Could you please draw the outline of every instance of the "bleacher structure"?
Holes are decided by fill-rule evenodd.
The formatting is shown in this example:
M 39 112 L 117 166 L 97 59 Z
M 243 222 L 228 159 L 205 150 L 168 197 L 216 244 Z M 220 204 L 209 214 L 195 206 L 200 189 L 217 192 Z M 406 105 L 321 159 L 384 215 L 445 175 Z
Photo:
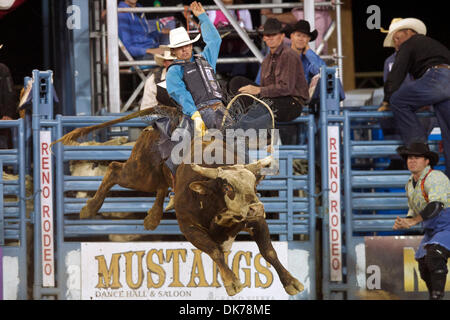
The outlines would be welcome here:
M 79 213 L 88 198 L 76 198 L 76 192 L 96 192 L 103 176 L 71 176 L 69 168 L 71 161 L 125 161 L 130 155 L 132 146 L 72 146 L 54 145 L 50 156 L 53 188 L 53 208 L 51 221 L 42 209 L 43 190 L 39 182 L 44 181 L 41 163 L 41 138 L 50 133 L 50 141 L 54 141 L 73 129 L 116 119 L 123 114 L 112 109 L 100 116 L 73 116 L 53 115 L 52 71 L 35 71 L 27 81 L 33 81 L 32 102 L 25 119 L 0 122 L 0 128 L 12 128 L 15 138 L 14 149 L 0 150 L 0 167 L 7 167 L 17 173 L 17 180 L 7 181 L 0 179 L 0 263 L 0 291 L 5 299 L 115 299 L 132 298 L 113 294 L 139 294 L 157 290 L 157 279 L 150 273 L 162 275 L 161 266 L 170 262 L 185 276 L 190 275 L 201 282 L 199 260 L 196 271 L 185 266 L 182 253 L 195 254 L 181 234 L 173 212 L 165 213 L 160 225 L 153 231 L 145 230 L 143 224 L 144 215 L 154 202 L 154 194 L 140 194 L 118 186 L 113 187 L 96 217 L 92 219 L 80 220 Z M 321 70 L 320 89 L 320 111 L 316 114 L 305 114 L 294 120 L 303 134 L 300 145 L 279 145 L 279 174 L 267 177 L 256 187 L 265 208 L 272 240 L 280 250 L 279 255 L 286 255 L 286 268 L 305 285 L 305 291 L 290 298 L 295 300 L 332 299 L 361 299 L 386 289 L 375 284 L 365 285 L 375 275 L 368 273 L 378 265 L 367 265 L 374 259 L 366 254 L 373 236 L 395 241 L 420 235 L 420 226 L 407 231 L 391 231 L 396 215 L 405 215 L 407 207 L 404 185 L 409 176 L 406 170 L 389 171 L 384 164 L 393 156 L 401 141 L 360 138 L 357 133 L 379 131 L 378 119 L 392 116 L 391 112 L 375 112 L 374 106 L 342 107 L 339 101 L 337 67 L 325 67 Z M 233 254 L 233 267 L 252 286 L 257 280 L 251 276 L 261 271 L 260 284 L 269 283 L 270 269 L 249 248 Z M 119 135 L 128 135 L 131 128 L 143 128 L 149 124 L 141 119 L 132 119 L 89 138 L 102 140 Z M 197 299 L 202 286 L 193 282 L 177 291 L 170 291 L 168 287 L 159 291 L 171 297 Z M 289 299 L 282 290 L 273 292 L 268 289 L 252 288 L 251 294 L 244 291 L 237 295 L 237 299 L 254 299 L 270 292 L 269 299 Z M 419 282 L 418 270 L 413 270 L 413 290 L 402 292 L 412 299 L 427 297 Z M 123 244 L 110 241 L 110 235 L 137 235 L 145 238 Z M 229 8 L 291 8 L 291 4 L 233 5 Z M 26 196 L 25 181 L 27 170 L 33 169 L 33 183 L 32 198 Z M 248 235 L 240 233 L 232 249 L 248 248 Z M 105 214 L 114 212 L 134 213 L 132 218 L 113 218 Z M 213 284 L 220 280 L 214 277 L 205 279 L 212 289 L 207 298 L 214 298 Z M 161 7 L 139 9 L 155 12 L 181 10 Z M 123 291 L 110 284 L 123 285 L 141 289 Z M 119 249 L 109 259 L 105 252 L 115 246 Z M 26 200 L 33 200 L 34 207 L 27 215 Z M 123 272 L 129 272 L 125 281 L 118 273 L 120 261 Z M 149 268 L 143 273 L 137 268 L 144 260 Z M 33 248 L 27 248 L 27 236 L 33 238 Z M 429 141 L 433 150 L 438 151 L 438 141 Z M 53 231 L 49 233 L 44 221 L 52 222 Z M 180 254 L 179 265 L 175 265 L 175 251 Z M 340 197 L 339 207 L 334 207 L 335 195 Z M 92 273 L 97 276 L 94 282 L 87 276 Z M 88 285 L 98 288 L 85 293 Z M 331 146 L 335 147 L 334 159 L 330 154 Z M 272 283 L 276 284 L 279 278 L 274 274 Z M 401 276 L 392 281 L 402 284 Z M 15 197 L 12 201 L 5 201 L 8 195 Z M 341 185 L 336 191 L 332 181 Z M 32 148 L 33 161 L 27 152 Z M 93 246 L 101 251 L 91 253 Z M 126 66 L 134 65 L 137 61 L 130 61 Z M 28 232 L 27 225 L 32 226 L 33 232 Z M 337 269 L 332 261 L 340 261 Z M 95 259 L 87 260 L 90 253 Z M 405 266 L 397 265 L 401 272 Z M 118 72 L 120 62 L 115 63 Z M 144 295 L 139 298 L 153 299 Z M 31 266 L 34 273 L 27 272 Z M 146 65 L 154 62 L 142 61 Z

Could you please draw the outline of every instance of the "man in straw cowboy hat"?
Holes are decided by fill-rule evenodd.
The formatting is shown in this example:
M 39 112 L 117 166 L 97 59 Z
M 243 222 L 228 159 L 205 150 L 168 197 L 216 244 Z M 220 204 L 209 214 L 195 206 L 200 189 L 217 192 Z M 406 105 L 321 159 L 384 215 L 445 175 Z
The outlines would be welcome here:
M 167 92 L 166 87 L 166 77 L 168 68 L 177 57 L 172 56 L 168 47 L 163 54 L 155 54 L 154 59 L 159 68 L 146 80 L 144 90 L 143 98 L 141 104 L 141 110 L 149 108 L 154 107 L 159 104 L 162 104 L 168 106 L 175 106 L 171 100 Z
M 381 107 L 390 106 L 394 114 L 395 120 L 403 142 L 407 145 L 415 141 L 426 142 L 428 137 L 425 129 L 420 122 L 415 112 L 423 106 L 433 105 L 441 130 L 446 162 L 446 174 L 450 177 L 450 51 L 438 41 L 424 35 L 426 31 L 425 25 L 420 20 L 413 18 L 406 18 L 392 24 L 384 41 L 384 46 L 398 46 L 398 51 L 394 63 L 384 86 L 384 98 Z M 401 85 L 409 72 L 416 81 Z
M 393 230 L 406 229 L 423 222 L 424 236 L 415 255 L 418 264 L 421 277 L 425 282 L 429 291 L 429 299 L 442 299 L 444 295 L 447 272 L 447 260 L 450 256 L 450 199 L 449 194 L 450 182 L 447 176 L 438 170 L 433 170 L 432 167 L 438 163 L 439 157 L 437 153 L 431 151 L 426 143 L 415 142 L 406 147 L 399 147 L 396 152 L 405 160 L 411 176 L 405 186 L 409 210 L 406 218 L 397 217 L 393 226 Z
M 380 125 L 385 139 L 396 140 L 401 140 L 401 138 L 396 127 L 394 118 L 390 117 L 380 119 Z M 395 60 L 399 47 L 400 46 L 396 43 L 386 45 L 389 47 L 393 45 L 394 51 L 390 56 L 385 59 L 383 69 L 383 81 L 386 82 Z M 436 125 L 437 121 L 435 117 L 429 118 L 420 118 L 419 120 L 424 127 L 428 135 Z M 401 170 L 405 169 L 403 160 L 397 157 L 392 157 L 388 169 L 397 170 Z M 397 22 L 403 20 L 403 18 L 394 18 L 391 22 L 389 29 L 380 28 L 380 32 L 387 34 Z M 425 24 L 419 22 L 415 31 L 419 34 L 423 34 L 426 35 L 427 30 Z M 415 80 L 409 72 L 403 81 L 402 86 Z M 390 109 L 388 105 L 382 105 L 377 111 L 389 111 Z M 433 107 L 425 106 L 419 110 L 429 110 Z
M 223 98 L 222 90 L 215 76 L 215 70 L 221 43 L 221 38 L 218 32 L 208 17 L 201 3 L 195 1 L 191 3 L 190 8 L 200 22 L 201 34 L 206 45 L 203 51 L 199 54 L 193 55 L 193 44 L 200 39 L 200 33 L 195 39 L 191 40 L 185 28 L 181 27 L 171 30 L 169 34 L 171 53 L 177 58 L 171 66 L 169 67 L 166 80 L 168 93 L 182 108 L 183 114 L 193 120 L 194 133 L 203 137 L 207 128 L 215 128 L 220 129 L 224 115 L 226 110 L 222 102 Z

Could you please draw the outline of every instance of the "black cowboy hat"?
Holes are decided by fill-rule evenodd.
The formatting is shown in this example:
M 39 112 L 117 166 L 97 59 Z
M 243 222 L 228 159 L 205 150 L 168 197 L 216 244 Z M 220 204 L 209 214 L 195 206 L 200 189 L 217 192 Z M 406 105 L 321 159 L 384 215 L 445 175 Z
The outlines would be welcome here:
M 409 147 L 403 146 L 397 147 L 397 152 L 405 161 L 409 155 L 422 156 L 430 160 L 430 166 L 435 166 L 439 161 L 439 156 L 437 153 L 430 150 L 428 145 L 424 143 L 418 142 L 414 142 L 409 145 Z
M 311 33 L 311 28 L 309 22 L 305 20 L 299 20 L 297 23 L 292 26 L 290 26 L 290 33 L 297 31 L 301 32 L 308 35 L 311 39 L 310 38 L 310 42 L 315 40 L 316 39 L 318 35 L 318 31 L 317 30 L 313 30 Z
M 264 23 L 262 31 L 260 32 L 264 35 L 269 35 L 273 34 L 284 33 L 285 31 L 281 22 L 278 20 L 274 18 L 270 18 Z

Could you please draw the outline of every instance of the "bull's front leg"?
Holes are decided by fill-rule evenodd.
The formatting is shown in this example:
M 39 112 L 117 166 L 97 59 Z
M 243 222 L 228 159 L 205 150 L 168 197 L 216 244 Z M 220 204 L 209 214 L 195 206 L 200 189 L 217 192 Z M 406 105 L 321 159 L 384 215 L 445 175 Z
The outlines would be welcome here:
M 163 208 L 164 200 L 168 192 L 168 188 L 166 187 L 164 188 L 159 188 L 157 191 L 155 202 L 152 207 L 147 213 L 147 215 L 144 220 L 144 225 L 145 229 L 150 230 L 154 230 L 160 223 L 161 219 L 163 215 Z
M 80 218 L 83 219 L 93 218 L 97 213 L 101 207 L 109 190 L 117 183 L 120 172 L 123 167 L 123 163 L 118 162 L 114 162 L 110 163 L 99 188 L 93 197 L 87 201 L 86 205 L 81 209 L 80 214 Z
M 228 266 L 225 261 L 224 253 L 216 242 L 212 240 L 208 233 L 200 227 L 190 225 L 184 229 L 180 223 L 180 228 L 183 233 L 188 241 L 189 241 L 196 247 L 210 256 L 213 261 L 217 264 L 225 288 L 228 295 L 232 296 L 240 292 L 243 288 L 243 286 L 237 277 Z
M 299 293 L 305 289 L 302 283 L 291 275 L 284 267 L 278 259 L 277 254 L 272 245 L 268 228 L 267 223 L 263 217 L 257 217 L 257 218 L 247 223 L 247 229 L 249 229 L 250 233 L 257 244 L 260 252 L 267 262 L 273 265 L 279 276 L 280 280 L 284 287 L 286 292 L 290 295 L 294 295 Z

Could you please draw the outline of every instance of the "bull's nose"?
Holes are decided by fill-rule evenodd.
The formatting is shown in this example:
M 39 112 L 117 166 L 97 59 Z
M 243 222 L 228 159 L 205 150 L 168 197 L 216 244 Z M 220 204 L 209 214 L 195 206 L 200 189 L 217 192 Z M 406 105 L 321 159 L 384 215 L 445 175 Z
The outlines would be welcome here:
M 249 206 L 249 209 L 248 216 L 265 216 L 264 210 L 264 206 L 263 203 L 259 202 L 254 204 L 253 204 Z

